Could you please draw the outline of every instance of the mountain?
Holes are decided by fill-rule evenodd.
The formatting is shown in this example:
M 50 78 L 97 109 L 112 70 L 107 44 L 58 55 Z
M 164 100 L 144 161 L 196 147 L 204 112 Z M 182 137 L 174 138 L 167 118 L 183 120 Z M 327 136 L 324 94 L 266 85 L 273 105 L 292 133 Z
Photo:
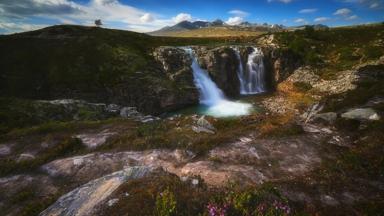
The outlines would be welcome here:
M 256 34 L 256 33 L 273 32 L 279 31 L 285 28 L 283 25 L 270 25 L 266 23 L 262 24 L 252 23 L 245 21 L 237 25 L 229 25 L 220 19 L 217 19 L 211 22 L 205 21 L 193 21 L 195 22 L 187 21 L 183 21 L 173 26 L 167 26 L 163 28 L 156 31 L 150 32 L 147 34 L 155 36 L 160 36 L 197 37 L 227 36 L 233 36 L 244 35 L 248 36 Z
M 173 26 L 167 26 L 159 30 L 149 33 L 151 35 L 163 35 L 170 32 L 175 32 L 189 30 L 197 29 L 214 25 L 213 21 L 212 23 L 204 21 L 197 21 L 193 22 L 187 21 L 183 21 Z

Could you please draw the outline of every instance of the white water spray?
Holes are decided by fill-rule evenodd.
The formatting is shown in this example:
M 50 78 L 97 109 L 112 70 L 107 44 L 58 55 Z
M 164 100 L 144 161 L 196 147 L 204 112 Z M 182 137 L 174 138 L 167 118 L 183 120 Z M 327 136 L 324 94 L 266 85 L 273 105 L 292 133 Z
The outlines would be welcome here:
M 254 50 L 248 57 L 246 70 L 244 70 L 239 50 L 237 48 L 233 48 L 236 54 L 239 61 L 239 66 L 237 71 L 240 83 L 240 94 L 245 95 L 262 93 L 266 91 L 265 84 L 265 70 L 263 61 L 264 57 L 261 49 L 257 48 L 253 48 Z
M 252 105 L 246 103 L 234 102 L 230 101 L 226 99 L 223 93 L 211 79 L 206 71 L 202 69 L 199 65 L 195 56 L 191 48 L 184 48 L 185 51 L 190 55 L 192 59 L 192 63 L 191 67 L 193 71 L 194 80 L 195 84 L 199 91 L 200 95 L 200 103 L 208 107 L 205 114 L 217 117 L 240 116 L 249 114 L 252 110 Z

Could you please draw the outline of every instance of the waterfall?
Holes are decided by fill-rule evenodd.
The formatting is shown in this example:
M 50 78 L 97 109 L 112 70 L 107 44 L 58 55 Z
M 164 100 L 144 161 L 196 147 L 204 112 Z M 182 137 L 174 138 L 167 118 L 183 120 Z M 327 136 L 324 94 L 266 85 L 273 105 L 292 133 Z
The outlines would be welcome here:
M 216 84 L 212 81 L 207 72 L 200 67 L 196 58 L 193 53 L 192 49 L 190 48 L 185 48 L 185 49 L 192 59 L 192 63 L 191 67 L 193 71 L 194 81 L 196 86 L 199 90 L 200 94 L 200 103 L 209 106 L 216 104 L 225 99 L 223 92 L 218 88 Z
M 192 60 L 191 69 L 192 67 L 195 86 L 198 88 L 200 95 L 200 104 L 206 106 L 205 114 L 217 117 L 221 117 L 238 116 L 245 115 L 249 114 L 252 110 L 252 105 L 246 103 L 236 102 L 231 101 L 227 100 L 224 94 L 210 77 L 207 71 L 203 70 L 198 63 L 196 56 L 191 48 L 183 48 L 190 56 Z
M 253 48 L 253 52 L 248 55 L 247 65 L 246 70 L 244 70 L 241 58 L 239 48 L 233 48 L 236 54 L 239 61 L 239 65 L 237 73 L 239 78 L 240 84 L 240 94 L 244 95 L 251 94 L 256 94 L 261 93 L 266 91 L 265 86 L 265 74 L 264 61 L 263 63 L 264 57 L 262 51 L 258 48 Z

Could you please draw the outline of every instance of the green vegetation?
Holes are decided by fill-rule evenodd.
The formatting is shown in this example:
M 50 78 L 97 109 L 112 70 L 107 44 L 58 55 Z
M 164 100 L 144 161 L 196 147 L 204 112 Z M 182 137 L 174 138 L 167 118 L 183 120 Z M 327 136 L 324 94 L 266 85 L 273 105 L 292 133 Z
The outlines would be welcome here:
M 277 216 L 290 215 L 294 215 L 286 198 L 279 193 L 277 189 L 267 184 L 262 185 L 258 187 L 242 187 L 239 185 L 233 185 L 223 188 L 208 188 L 200 178 L 198 186 L 191 184 L 191 179 L 183 182 L 176 176 L 172 175 L 160 176 L 149 177 L 139 180 L 135 180 L 126 183 L 115 192 L 113 196 L 120 200 L 112 207 L 108 207 L 102 210 L 101 215 L 120 215 L 124 214 L 135 215 L 209 215 L 213 216 L 226 215 L 230 216 L 241 215 L 273 215 Z
M 382 39 L 384 35 L 384 24 L 375 24 L 373 25 L 369 25 L 335 28 L 324 30 L 316 30 L 311 27 L 307 27 L 302 30 L 297 30 L 293 32 L 286 32 L 276 33 L 276 38 L 281 45 L 292 51 L 303 59 L 305 64 L 311 65 L 319 69 L 318 72 L 322 78 L 330 79 L 336 76 L 337 72 L 348 69 L 360 62 L 364 62 L 368 60 L 374 60 L 384 55 L 384 45 Z
M 176 215 L 176 202 L 174 194 L 167 188 L 167 189 L 157 195 L 156 200 L 156 215 L 161 216 L 169 216 Z

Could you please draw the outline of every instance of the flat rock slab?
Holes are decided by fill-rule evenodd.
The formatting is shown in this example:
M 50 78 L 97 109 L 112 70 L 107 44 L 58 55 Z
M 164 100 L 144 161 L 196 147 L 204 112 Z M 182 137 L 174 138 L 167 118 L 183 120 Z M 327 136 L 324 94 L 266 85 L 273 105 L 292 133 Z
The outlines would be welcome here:
M 183 150 L 176 150 L 172 151 L 168 150 L 149 150 L 151 151 L 134 152 L 100 153 L 95 153 L 61 159 L 56 160 L 42 166 L 41 169 L 53 177 L 66 177 L 78 182 L 86 182 L 91 180 L 125 168 L 139 165 L 150 166 L 161 166 L 166 170 L 177 174 L 177 168 L 191 160 L 195 155 L 191 152 Z
M 109 196 L 121 185 L 129 180 L 142 178 L 148 176 L 156 171 L 159 172 L 159 170 L 154 168 L 148 167 L 138 166 L 140 167 L 133 167 L 116 172 L 92 181 L 85 184 L 62 196 L 53 204 L 44 211 L 40 213 L 40 216 L 82 216 L 93 215 L 93 210 L 99 205 L 107 202 Z

